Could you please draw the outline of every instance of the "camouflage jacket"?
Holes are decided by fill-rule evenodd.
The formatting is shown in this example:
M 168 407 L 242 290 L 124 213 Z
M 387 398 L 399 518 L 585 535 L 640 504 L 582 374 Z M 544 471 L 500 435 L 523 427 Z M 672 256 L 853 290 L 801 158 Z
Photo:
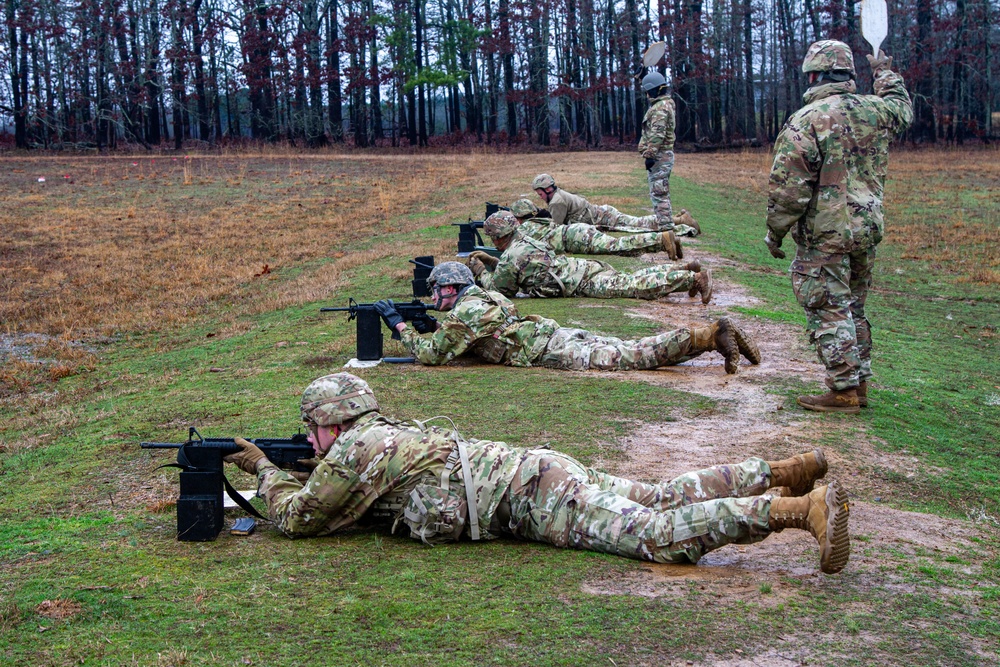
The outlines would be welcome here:
M 564 248 L 562 236 L 565 232 L 565 228 L 571 223 L 566 223 L 559 225 L 555 224 L 552 219 L 547 218 L 531 218 L 521 221 L 519 229 L 524 235 L 543 242 L 551 247 L 558 252 L 564 252 Z
M 266 502 L 270 516 L 282 531 L 291 537 L 325 535 L 353 525 L 383 496 L 390 493 L 408 491 L 419 483 L 438 483 L 446 460 L 457 445 L 453 429 L 395 420 L 372 411 L 359 417 L 351 428 L 339 436 L 329 451 L 304 484 L 270 463 L 261 464 L 258 470 L 259 494 Z M 467 445 L 482 535 L 485 539 L 493 537 L 487 530 L 499 502 L 510 484 L 523 452 L 504 443 L 470 439 Z M 464 489 L 460 464 L 452 472 L 449 478 L 451 487 Z
M 653 100 L 646 112 L 643 119 L 642 132 L 638 148 L 641 158 L 660 158 L 669 151 L 673 151 L 675 139 L 675 105 L 670 95 L 664 95 Z
M 596 224 L 596 216 L 594 208 L 586 199 L 580 196 L 566 191 L 558 187 L 547 205 L 554 224 L 584 223 L 592 225 Z
M 484 272 L 477 280 L 484 289 L 497 291 L 506 296 L 513 297 L 520 291 L 535 297 L 571 297 L 583 282 L 595 273 L 608 269 L 609 265 L 599 261 L 582 259 L 558 254 L 548 245 L 517 231 L 509 247 L 505 250 L 493 272 Z
M 441 365 L 468 351 L 491 362 L 525 367 L 541 356 L 553 332 L 560 326 L 555 321 L 535 315 L 520 317 L 513 303 L 501 294 L 470 286 L 462 292 L 454 307 L 440 324 L 438 330 L 425 338 L 408 327 L 401 334 L 402 342 L 422 365 Z
M 902 78 L 891 70 L 881 70 L 874 80 L 875 95 L 857 95 L 853 81 L 823 84 L 810 88 L 804 96 L 806 105 L 788 119 L 775 144 L 775 157 L 770 175 L 767 225 L 773 238 L 780 240 L 790 231 L 797 245 L 827 253 L 844 253 L 867 248 L 879 243 L 883 235 L 883 215 L 882 206 L 888 146 L 893 134 L 903 131 L 912 121 L 912 106 Z

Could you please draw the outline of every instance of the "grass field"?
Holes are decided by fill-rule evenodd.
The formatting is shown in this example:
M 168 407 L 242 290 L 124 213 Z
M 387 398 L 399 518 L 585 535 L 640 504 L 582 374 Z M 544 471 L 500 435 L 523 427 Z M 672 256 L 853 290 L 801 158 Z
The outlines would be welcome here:
M 290 541 L 265 524 L 252 536 L 198 544 L 174 540 L 176 471 L 155 469 L 171 457 L 138 450 L 139 440 L 180 440 L 193 425 L 207 436 L 289 436 L 298 426 L 298 396 L 310 379 L 339 369 L 355 349 L 353 324 L 318 307 L 409 295 L 412 256 L 454 254 L 457 221 L 481 217 L 485 200 L 507 203 L 529 191 L 533 174 L 547 170 L 565 188 L 638 215 L 647 209 L 641 163 L 627 152 L 518 155 L 253 155 L 94 158 L 6 157 L 0 171 L 0 665 L 712 665 L 722 667 L 809 665 L 1000 665 L 1000 158 L 995 150 L 964 153 L 938 150 L 894 152 L 887 187 L 887 230 L 868 307 L 875 336 L 873 406 L 857 417 L 813 415 L 795 407 L 794 396 L 819 389 L 820 368 L 808 346 L 783 263 L 772 259 L 763 244 L 767 154 L 679 155 L 672 184 L 675 206 L 689 208 L 705 232 L 686 251 L 714 267 L 718 296 L 708 308 L 686 298 L 659 303 L 580 300 L 521 300 L 518 309 L 610 334 L 634 337 L 730 313 L 757 335 L 766 361 L 726 377 L 718 356 L 646 373 L 572 373 L 460 363 L 445 367 L 383 366 L 363 371 L 387 414 L 406 417 L 452 416 L 464 435 L 525 445 L 546 443 L 612 472 L 651 480 L 754 455 L 777 459 L 818 444 L 826 448 L 834 476 L 852 491 L 852 561 L 838 577 L 819 575 L 814 542 L 800 531 L 785 531 L 756 545 L 724 547 L 695 566 L 653 566 L 612 557 L 511 541 L 431 547 L 382 531 L 360 528 L 332 537 Z M 608 260 L 630 268 L 663 257 Z M 251 479 L 234 473 L 238 488 L 250 488 Z

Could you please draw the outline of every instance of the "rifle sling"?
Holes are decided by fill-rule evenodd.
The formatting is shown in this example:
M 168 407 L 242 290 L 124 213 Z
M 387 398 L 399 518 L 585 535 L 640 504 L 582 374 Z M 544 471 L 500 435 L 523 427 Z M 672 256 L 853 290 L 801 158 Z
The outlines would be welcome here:
M 231 484 L 220 469 L 219 474 L 222 480 L 224 488 L 228 496 L 242 509 L 249 514 L 264 521 L 270 520 L 257 511 L 248 500 L 243 497 Z M 174 463 L 161 465 L 157 469 L 168 467 L 174 467 L 186 472 L 209 472 L 192 465 L 190 461 L 184 452 L 184 445 L 178 449 L 178 462 Z

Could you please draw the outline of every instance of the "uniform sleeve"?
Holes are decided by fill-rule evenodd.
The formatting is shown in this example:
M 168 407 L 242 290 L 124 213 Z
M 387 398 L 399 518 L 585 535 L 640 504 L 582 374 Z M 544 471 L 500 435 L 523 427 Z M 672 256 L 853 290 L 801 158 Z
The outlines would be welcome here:
M 568 213 L 568 204 L 560 198 L 559 200 L 549 202 L 549 207 L 548 209 L 554 223 L 560 225 L 565 224 Z
M 903 132 L 909 127 L 913 119 L 912 103 L 905 87 L 903 79 L 899 74 L 887 69 L 882 69 L 875 77 L 873 86 L 875 94 L 882 98 L 882 103 L 879 107 L 879 116 L 880 126 L 896 134 Z
M 775 156 L 769 179 L 769 194 L 767 214 L 767 225 L 774 239 L 780 241 L 807 211 L 813 196 L 822 160 L 816 138 L 807 124 L 800 130 L 792 118 L 775 141 Z
M 442 365 L 462 354 L 467 350 L 472 341 L 472 333 L 468 326 L 450 314 L 430 336 L 421 336 L 409 327 L 401 331 L 401 340 L 404 345 L 421 365 Z
M 644 119 L 642 136 L 639 147 L 641 156 L 645 158 L 654 158 L 663 147 L 668 136 L 672 136 L 674 128 L 674 112 L 668 105 L 662 105 L 651 108 Z
M 492 273 L 488 272 L 483 272 L 477 280 L 479 286 L 486 290 L 499 292 L 509 298 L 513 298 L 518 293 L 518 277 L 515 265 L 506 254 L 500 258 L 496 267 Z
M 259 486 L 258 495 L 265 500 L 270 517 L 285 534 L 291 537 L 310 536 L 324 531 L 335 517 L 341 517 L 337 524 L 350 525 L 358 519 L 357 510 L 366 495 L 356 473 L 339 464 L 324 459 L 314 470 L 304 485 L 286 472 L 271 464 L 262 465 L 258 473 Z

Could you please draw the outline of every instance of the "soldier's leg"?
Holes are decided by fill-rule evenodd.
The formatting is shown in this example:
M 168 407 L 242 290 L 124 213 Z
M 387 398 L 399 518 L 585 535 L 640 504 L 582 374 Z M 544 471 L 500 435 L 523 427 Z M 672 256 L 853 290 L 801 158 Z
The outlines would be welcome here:
M 860 363 L 858 376 L 859 382 L 865 382 L 872 377 L 871 364 L 872 339 L 871 332 L 871 327 L 865 313 L 865 305 L 868 293 L 871 287 L 876 248 L 874 246 L 868 249 L 859 251 L 850 255 L 850 289 L 852 300 L 850 309 L 855 326 L 858 352 Z
M 658 231 L 659 227 L 656 215 L 640 216 L 634 216 L 622 213 L 612 206 L 608 205 L 594 205 L 595 223 L 598 228 L 605 231 L 614 231 L 631 233 L 651 231 Z
M 672 230 L 674 226 L 669 189 L 669 179 L 674 163 L 674 155 L 671 151 L 653 166 L 648 173 L 648 180 L 650 191 L 650 198 L 660 231 Z
M 616 237 L 603 233 L 593 226 L 578 224 L 560 226 L 564 229 L 563 243 L 566 253 L 575 254 L 600 254 L 633 255 L 664 250 L 660 234 L 656 232 L 649 232 Z
M 560 328 L 551 337 L 542 356 L 534 364 L 547 367 L 574 370 L 645 370 L 680 363 L 701 354 L 693 349 L 691 331 L 685 328 L 635 340 L 628 341 L 612 337 L 599 336 L 583 329 Z
M 605 271 L 595 274 L 582 284 L 575 295 L 599 298 L 630 298 L 655 299 L 676 292 L 688 291 L 696 284 L 696 273 L 681 269 L 681 265 L 659 265 L 645 268 L 630 274 L 617 272 Z
M 826 383 L 831 389 L 839 391 L 857 387 L 859 380 L 860 361 L 855 324 L 851 313 L 852 299 L 850 288 L 850 259 L 848 255 L 823 253 L 807 250 L 800 247 L 791 268 L 793 290 L 799 303 L 803 306 L 807 317 L 807 328 L 820 360 L 827 369 Z
M 768 519 L 771 497 L 766 495 L 748 498 L 727 498 L 695 503 L 671 510 L 659 510 L 644 506 L 589 482 L 585 468 L 568 457 L 554 453 L 522 464 L 508 492 L 511 506 L 511 530 L 516 536 L 557 546 L 599 551 L 653 562 L 696 562 L 704 553 L 729 543 L 748 543 L 757 541 L 769 534 Z

